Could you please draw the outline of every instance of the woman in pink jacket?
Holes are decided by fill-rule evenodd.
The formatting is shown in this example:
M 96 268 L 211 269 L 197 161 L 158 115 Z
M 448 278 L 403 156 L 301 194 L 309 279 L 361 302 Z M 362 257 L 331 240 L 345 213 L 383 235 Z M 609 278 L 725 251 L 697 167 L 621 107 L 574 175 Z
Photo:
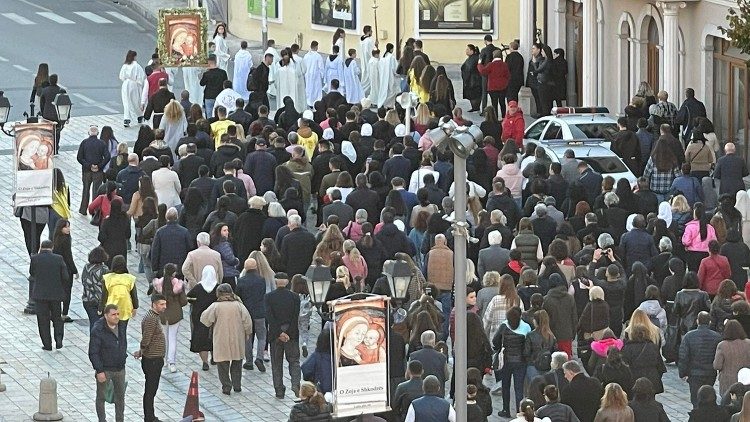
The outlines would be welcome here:
M 708 257 L 709 245 L 709 241 L 717 239 L 715 231 L 713 227 L 707 223 L 705 213 L 705 208 L 702 202 L 695 202 L 693 210 L 693 219 L 685 225 L 685 231 L 681 239 L 686 251 L 686 261 L 689 271 L 693 271 L 697 272 L 702 259 Z
M 501 157 L 503 164 L 496 174 L 496 177 L 500 177 L 504 180 L 506 188 L 510 191 L 511 195 L 520 209 L 522 206 L 522 190 L 524 177 L 516 163 L 517 161 L 517 156 L 512 154 L 507 154 Z

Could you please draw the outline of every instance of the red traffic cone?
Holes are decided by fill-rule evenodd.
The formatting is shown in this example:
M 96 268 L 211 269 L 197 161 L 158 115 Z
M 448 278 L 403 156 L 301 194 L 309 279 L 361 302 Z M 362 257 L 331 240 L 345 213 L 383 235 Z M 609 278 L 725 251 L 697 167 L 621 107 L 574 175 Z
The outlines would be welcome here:
M 192 416 L 194 422 L 205 421 L 205 416 L 199 409 L 199 401 L 198 378 L 198 372 L 193 371 L 184 409 L 183 413 L 183 417 Z

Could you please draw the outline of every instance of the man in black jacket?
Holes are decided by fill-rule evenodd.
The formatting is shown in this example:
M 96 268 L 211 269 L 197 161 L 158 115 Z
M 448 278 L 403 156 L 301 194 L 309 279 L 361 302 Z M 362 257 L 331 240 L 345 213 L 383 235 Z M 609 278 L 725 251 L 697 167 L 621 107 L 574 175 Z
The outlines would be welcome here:
M 277 398 L 283 399 L 286 388 L 283 383 L 283 360 L 285 356 L 288 363 L 292 387 L 295 396 L 299 397 L 299 392 L 301 375 L 299 359 L 300 355 L 298 321 L 300 309 L 300 299 L 298 295 L 286 288 L 289 278 L 286 273 L 278 272 L 275 276 L 276 290 L 266 294 L 264 301 L 269 323 L 268 338 L 270 345 L 273 385 Z
M 408 380 L 399 384 L 395 390 L 392 409 L 401 418 L 398 420 L 404 420 L 412 401 L 424 395 L 422 387 L 423 377 L 424 372 L 422 363 L 418 360 L 411 359 L 408 364 L 407 371 Z
M 265 347 L 267 335 L 266 326 L 265 322 L 266 318 L 265 297 L 266 293 L 266 283 L 265 278 L 261 277 L 257 269 L 257 261 L 253 258 L 247 258 L 244 263 L 245 275 L 237 279 L 236 295 L 241 299 L 252 319 L 253 325 L 253 334 L 246 341 L 245 353 L 246 359 L 243 369 L 253 370 L 253 362 L 261 373 L 267 372 L 263 360 L 263 351 Z M 253 360 L 254 355 L 253 350 L 253 345 L 257 345 L 257 354 Z M 257 344 L 254 341 L 257 336 Z
M 270 67 L 273 62 L 273 54 L 266 53 L 262 61 L 252 72 L 247 82 L 247 89 L 251 92 L 247 106 L 245 107 L 245 111 L 251 114 L 256 114 L 260 106 L 263 105 L 270 108 L 270 105 L 267 93 L 269 88 L 269 83 Z
M 593 421 L 599 408 L 602 395 L 602 390 L 600 381 L 595 378 L 587 376 L 578 362 L 574 360 L 570 360 L 563 365 L 564 375 L 569 382 L 567 386 L 563 388 L 560 395 L 561 403 L 570 406 L 581 421 Z
M 139 168 L 139 156 L 133 152 L 128 155 L 128 166 L 117 173 L 116 181 L 119 187 L 118 191 L 123 200 L 124 205 L 128 206 L 131 203 L 133 194 L 139 189 L 139 185 L 140 177 L 146 174 Z
M 718 343 L 722 340 L 722 335 L 708 328 L 711 318 L 708 312 L 703 311 L 698 314 L 697 321 L 698 327 L 684 335 L 680 344 L 678 366 L 679 377 L 688 383 L 691 397 L 691 402 L 695 408 L 698 402 L 697 393 L 699 388 L 703 385 L 713 386 L 717 376 L 713 363 Z
M 419 361 L 423 370 L 419 375 L 425 377 L 431 375 L 435 376 L 440 382 L 441 387 L 440 391 L 443 396 L 445 392 L 444 388 L 448 373 L 447 359 L 445 355 L 435 349 L 436 335 L 431 329 L 421 333 L 420 340 L 422 348 L 409 354 L 409 366 L 414 361 Z M 407 405 L 405 410 L 409 408 Z
M 705 105 L 700 101 L 695 98 L 695 92 L 693 88 L 687 88 L 685 93 L 686 97 L 678 111 L 675 122 L 683 127 L 682 130 L 683 138 L 687 144 L 692 137 L 692 132 L 696 124 L 696 118 L 701 117 L 707 117 Z
M 220 92 L 223 90 L 223 83 L 228 80 L 226 71 L 217 67 L 217 60 L 215 55 L 211 54 L 208 58 L 208 68 L 203 74 L 200 81 L 200 85 L 204 87 L 204 107 L 206 119 L 213 117 L 213 113 L 215 101 Z
M 165 79 L 159 79 L 159 90 L 149 98 L 144 114 L 144 119 L 148 120 L 153 114 L 152 126 L 157 129 L 163 116 L 165 107 L 168 105 L 170 101 L 175 99 L 174 95 L 168 88 L 168 81 Z
M 616 153 L 636 176 L 643 175 L 643 167 L 645 163 L 643 163 L 640 148 L 640 142 L 637 136 L 627 128 L 627 117 L 620 117 L 617 122 L 619 131 L 612 136 L 611 150 Z
M 509 69 L 511 77 L 507 89 L 506 88 L 508 102 L 513 101 L 518 101 L 518 93 L 523 85 L 524 77 L 524 60 L 522 55 L 518 52 L 519 42 L 514 40 L 510 44 L 510 51 L 506 56 L 505 61 Z
M 367 176 L 361 173 L 356 176 L 355 182 L 356 187 L 347 197 L 345 202 L 354 210 L 364 209 L 367 212 L 368 220 L 373 226 L 379 222 L 379 195 L 367 186 Z
M 227 119 L 232 121 L 238 124 L 242 125 L 244 132 L 248 134 L 251 133 L 249 129 L 250 125 L 254 119 L 253 115 L 244 110 L 245 105 L 245 101 L 241 98 L 237 98 L 235 102 L 236 106 L 235 111 L 228 115 Z
M 90 199 L 90 191 L 97 192 L 104 179 L 103 168 L 110 160 L 110 153 L 106 144 L 98 138 L 99 130 L 97 126 L 90 126 L 89 131 L 89 137 L 82 141 L 79 147 L 77 155 L 77 161 L 82 165 L 82 195 L 79 213 L 83 215 L 87 215 L 87 210 Z
M 488 64 L 493 61 L 493 55 L 494 51 L 498 50 L 498 47 L 494 46 L 493 41 L 492 35 L 488 34 L 484 36 L 484 41 L 485 47 L 481 49 L 480 54 L 480 64 L 484 66 Z M 482 85 L 481 114 L 483 114 L 484 110 L 487 105 L 487 76 L 482 75 Z
M 327 109 L 333 108 L 335 111 L 339 105 L 347 104 L 346 98 L 339 92 L 340 82 L 338 79 L 332 79 L 330 83 L 330 90 L 322 99 Z
M 197 147 L 195 143 L 188 143 L 186 150 L 188 154 L 175 164 L 174 169 L 178 176 L 182 187 L 190 186 L 188 185 L 199 176 L 199 168 L 206 163 L 203 157 L 196 155 L 197 151 Z
M 56 349 L 63 348 L 64 325 L 61 312 L 61 303 L 65 297 L 65 290 L 63 286 L 69 281 L 70 275 L 63 259 L 60 255 L 52 253 L 53 246 L 51 240 L 44 240 L 41 244 L 39 253 L 31 257 L 29 272 L 30 276 L 33 281 L 33 289 L 31 297 L 34 300 L 39 333 L 43 346 L 43 350 L 52 351 L 50 328 L 50 320 L 53 324 Z
M 280 252 L 282 257 L 283 265 L 282 266 L 289 275 L 292 276 L 305 273 L 311 264 L 313 255 L 317 246 L 317 242 L 314 235 L 301 227 L 302 224 L 300 215 L 293 215 L 288 217 L 290 232 L 281 241 L 281 245 Z
M 511 227 L 516 227 L 521 217 L 521 211 L 515 201 L 510 194 L 505 185 L 505 181 L 500 177 L 495 177 L 493 180 L 493 189 L 487 201 L 486 208 L 487 212 L 491 213 L 495 210 L 501 210 L 503 213 L 507 220 L 506 226 Z M 485 234 L 489 232 L 486 230 Z
M 192 250 L 192 240 L 188 230 L 177 223 L 178 213 L 176 209 L 172 207 L 167 210 L 166 215 L 166 224 L 157 230 L 152 243 L 151 254 L 152 267 L 155 272 L 161 272 L 167 263 L 171 263 L 177 265 L 181 269 L 189 251 Z
M 111 380 L 113 384 L 115 411 L 115 421 L 124 422 L 125 379 L 126 379 L 125 365 L 127 357 L 127 321 L 120 321 L 120 315 L 117 305 L 109 304 L 104 307 L 102 318 L 95 322 L 90 334 L 88 354 L 95 373 L 97 383 L 95 404 L 98 420 L 106 420 L 105 405 L 105 393 L 107 382 Z

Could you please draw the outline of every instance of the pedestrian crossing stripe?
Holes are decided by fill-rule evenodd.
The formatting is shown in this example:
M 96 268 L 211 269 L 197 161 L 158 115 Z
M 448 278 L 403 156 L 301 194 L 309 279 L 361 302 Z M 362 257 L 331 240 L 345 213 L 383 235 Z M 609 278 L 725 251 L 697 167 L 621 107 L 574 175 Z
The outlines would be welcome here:
M 113 23 L 110 20 L 100 16 L 91 12 L 75 12 L 73 13 L 82 17 L 95 23 L 102 23 L 104 24 L 109 23 Z
M 77 22 L 67 17 L 51 11 L 45 11 L 43 12 L 35 12 L 34 15 L 25 16 L 15 13 L 0 13 L 3 17 L 21 25 L 35 25 L 39 23 L 49 23 L 49 21 L 63 25 L 67 25 L 81 23 L 80 19 Z M 107 15 L 103 17 L 102 13 L 96 13 L 83 11 L 71 12 L 79 17 L 91 22 L 99 24 L 113 24 L 113 20 L 131 25 L 138 26 L 138 22 L 131 18 L 119 12 L 113 11 L 102 12 Z M 41 21 L 33 18 L 37 16 L 43 18 Z
M 60 24 L 75 24 L 75 22 L 52 12 L 37 12 L 35 13 L 39 15 Z

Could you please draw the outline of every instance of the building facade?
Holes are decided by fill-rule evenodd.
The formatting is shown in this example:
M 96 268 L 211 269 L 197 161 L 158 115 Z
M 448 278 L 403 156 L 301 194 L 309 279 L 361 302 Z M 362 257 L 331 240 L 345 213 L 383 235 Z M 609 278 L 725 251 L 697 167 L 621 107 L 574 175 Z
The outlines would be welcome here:
M 561 47 L 567 52 L 569 75 L 567 88 L 569 103 L 588 106 L 599 105 L 606 106 L 614 113 L 620 113 L 635 94 L 641 81 L 647 81 L 656 91 L 667 90 L 671 101 L 678 105 L 685 99 L 684 90 L 689 87 L 694 88 L 697 98 L 705 103 L 708 115 L 714 123 L 717 135 L 723 141 L 736 141 L 747 158 L 749 108 L 747 55 L 742 55 L 721 32 L 719 27 L 727 24 L 726 17 L 730 7 L 737 7 L 734 0 L 652 1 L 640 0 L 618 1 L 596 0 L 552 0 L 547 2 L 543 22 L 536 21 L 543 29 L 539 39 L 554 48 Z M 530 10 L 535 0 L 520 0 L 529 4 L 525 9 L 521 4 L 519 21 L 534 20 Z M 522 45 L 530 45 L 521 31 Z

